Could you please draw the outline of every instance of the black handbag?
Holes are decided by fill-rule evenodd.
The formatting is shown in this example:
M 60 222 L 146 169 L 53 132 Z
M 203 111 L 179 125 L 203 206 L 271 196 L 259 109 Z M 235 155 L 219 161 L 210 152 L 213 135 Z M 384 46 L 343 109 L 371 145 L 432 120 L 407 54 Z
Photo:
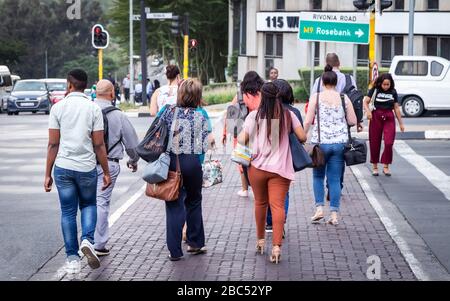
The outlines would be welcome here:
M 293 163 L 294 171 L 297 172 L 309 167 L 312 167 L 313 163 L 313 162 L 310 156 L 302 144 L 298 139 L 295 133 L 291 132 L 289 135 L 289 141 L 292 158 Z
M 361 164 L 365 164 L 367 160 L 367 146 L 365 141 L 361 140 L 351 137 L 350 125 L 348 127 L 348 141 L 344 148 L 344 159 L 347 166 L 351 166 Z M 341 96 L 342 105 L 344 109 L 344 114 L 347 122 L 347 118 L 346 109 L 344 95 Z
M 169 130 L 166 123 L 163 119 L 163 117 L 169 110 L 167 105 L 165 110 L 160 117 L 156 117 L 150 127 L 141 143 L 136 147 L 136 151 L 143 160 L 147 162 L 153 162 L 157 160 L 166 150 L 168 142 L 168 134 Z

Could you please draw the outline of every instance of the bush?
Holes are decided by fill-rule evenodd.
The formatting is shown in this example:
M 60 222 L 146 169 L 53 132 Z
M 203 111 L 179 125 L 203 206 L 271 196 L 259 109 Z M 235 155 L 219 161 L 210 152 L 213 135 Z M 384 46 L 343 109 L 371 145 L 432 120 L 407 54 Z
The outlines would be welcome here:
M 211 93 L 204 95 L 203 99 L 207 104 L 208 105 L 222 104 L 227 103 L 232 101 L 235 95 L 234 93 L 227 93 L 221 92 L 223 93 Z
M 356 82 L 358 89 L 365 94 L 368 86 L 369 76 L 368 78 L 369 72 L 369 67 L 357 67 L 357 75 Z M 299 72 L 301 85 L 305 90 L 308 96 L 309 95 L 310 85 L 310 68 L 303 68 L 298 70 Z M 323 72 L 323 68 L 318 68 L 316 67 L 314 71 L 314 78 L 319 77 Z M 353 75 L 353 68 L 341 68 L 341 73 Z M 380 68 L 379 71 L 380 74 L 388 72 L 390 68 Z

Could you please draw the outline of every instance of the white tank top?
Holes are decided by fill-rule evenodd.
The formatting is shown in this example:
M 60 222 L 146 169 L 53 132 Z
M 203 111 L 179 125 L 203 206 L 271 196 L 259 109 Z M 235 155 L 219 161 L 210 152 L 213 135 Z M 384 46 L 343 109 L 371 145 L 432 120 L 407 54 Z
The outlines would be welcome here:
M 158 111 L 166 105 L 175 105 L 177 101 L 177 94 L 178 86 L 172 86 L 167 85 L 160 87 L 160 91 L 157 99 Z

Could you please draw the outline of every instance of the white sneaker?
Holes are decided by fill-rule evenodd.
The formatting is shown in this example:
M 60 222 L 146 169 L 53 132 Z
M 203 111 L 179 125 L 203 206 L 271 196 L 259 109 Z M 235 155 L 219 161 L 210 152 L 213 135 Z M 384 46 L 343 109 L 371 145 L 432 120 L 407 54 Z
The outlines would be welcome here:
M 240 192 L 239 190 L 237 194 L 241 197 L 246 198 L 249 196 L 247 189 L 246 191 L 242 190 L 240 190 Z
M 65 271 L 69 274 L 79 274 L 81 271 L 81 264 L 80 260 L 71 260 L 73 261 L 66 260 Z
M 80 248 L 81 252 L 85 255 L 88 261 L 88 265 L 93 269 L 96 269 L 100 267 L 100 262 L 98 257 L 96 254 L 94 247 L 89 241 L 85 239 L 85 240 L 82 241 Z

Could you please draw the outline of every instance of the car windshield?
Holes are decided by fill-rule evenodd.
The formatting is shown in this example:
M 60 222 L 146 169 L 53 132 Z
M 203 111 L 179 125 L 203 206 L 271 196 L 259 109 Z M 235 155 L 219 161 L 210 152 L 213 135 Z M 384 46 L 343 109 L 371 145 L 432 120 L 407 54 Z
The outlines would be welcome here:
M 67 82 L 49 82 L 51 83 L 47 83 L 49 91 L 66 91 L 67 87 Z
M 14 88 L 14 90 L 15 92 L 20 91 L 47 91 L 45 83 L 39 82 L 17 82 Z

